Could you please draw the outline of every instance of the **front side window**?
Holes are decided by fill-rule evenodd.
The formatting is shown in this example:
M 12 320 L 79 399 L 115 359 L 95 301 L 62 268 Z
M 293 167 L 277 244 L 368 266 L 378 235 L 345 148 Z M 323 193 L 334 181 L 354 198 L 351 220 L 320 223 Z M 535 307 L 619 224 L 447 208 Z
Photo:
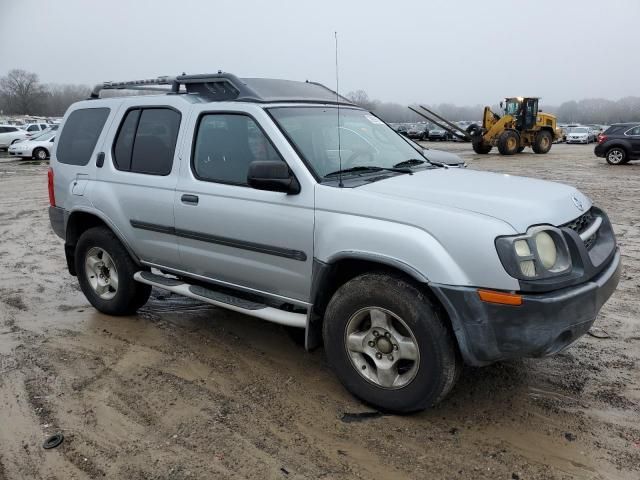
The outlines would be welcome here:
M 201 180 L 242 185 L 246 185 L 249 165 L 252 161 L 276 160 L 283 160 L 263 132 L 251 117 L 241 114 L 205 114 L 200 120 L 197 130 L 194 146 L 192 161 L 192 168 L 196 177 Z
M 181 118 L 180 112 L 167 108 L 137 108 L 128 111 L 122 122 L 113 147 L 113 159 L 115 167 L 119 170 L 154 175 L 167 175 L 171 172 Z
M 107 108 L 87 108 L 73 111 L 67 119 L 60 136 L 56 151 L 57 160 L 61 163 L 82 166 L 86 165 L 89 161 L 106 120 L 110 110 Z
M 334 107 L 278 107 L 268 109 L 276 121 L 315 173 L 317 177 L 321 178 L 340 169 L 347 169 L 357 167 L 374 167 L 389 168 L 411 159 L 424 159 L 418 151 L 381 120 L 365 111 L 351 108 L 340 108 L 338 124 L 338 109 Z

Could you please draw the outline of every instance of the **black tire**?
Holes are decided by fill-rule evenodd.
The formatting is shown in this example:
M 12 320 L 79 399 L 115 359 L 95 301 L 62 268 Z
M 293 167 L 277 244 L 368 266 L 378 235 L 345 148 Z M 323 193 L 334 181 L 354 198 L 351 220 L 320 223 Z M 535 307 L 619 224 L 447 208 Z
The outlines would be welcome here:
M 467 127 L 466 132 L 471 136 L 479 135 L 481 132 L 481 127 L 475 124 L 472 124 Z
M 485 144 L 481 136 L 478 140 L 474 139 L 473 141 L 472 139 L 472 147 L 475 153 L 480 154 L 488 154 L 492 149 L 492 145 L 488 144 Z
M 103 313 L 116 316 L 131 315 L 146 303 L 151 293 L 151 286 L 134 281 L 133 275 L 141 269 L 133 260 L 125 248 L 112 231 L 105 227 L 94 227 L 84 232 L 79 239 L 75 249 L 75 267 L 81 289 L 91 304 L 98 310 Z M 85 265 L 88 253 L 95 248 L 100 249 L 107 253 L 113 261 L 117 272 L 118 284 L 112 299 L 101 298 L 91 285 Z
M 381 273 L 369 273 L 354 278 L 339 288 L 330 301 L 324 316 L 323 331 L 325 350 L 329 363 L 342 383 L 353 395 L 383 411 L 401 412 L 405 413 L 424 409 L 439 402 L 450 392 L 458 378 L 461 368 L 461 362 L 454 339 L 433 304 L 418 288 L 398 277 Z M 346 340 L 350 320 L 367 308 L 384 309 L 401 318 L 406 326 L 406 332 L 413 336 L 419 352 L 418 360 L 412 362 L 415 368 L 412 379 L 402 386 L 386 388 L 365 377 L 360 371 L 365 371 L 364 362 L 358 369 L 347 349 Z M 371 356 L 366 356 L 371 372 L 377 375 L 376 360 Z M 401 358 L 402 348 L 391 351 Z M 362 345 L 366 348 L 374 342 Z M 396 365 L 400 365 L 400 360 L 396 359 Z
M 620 165 L 625 164 L 629 162 L 628 156 L 626 151 L 624 148 L 615 146 L 609 149 L 605 155 L 606 162 L 612 165 Z
M 41 160 L 46 160 L 49 156 L 49 155 L 46 149 L 42 148 L 36 148 L 33 153 L 33 155 L 36 159 Z
M 519 147 L 520 141 L 519 136 L 517 132 L 513 130 L 506 130 L 501 133 L 498 139 L 498 149 L 501 155 L 512 155 L 516 154 Z

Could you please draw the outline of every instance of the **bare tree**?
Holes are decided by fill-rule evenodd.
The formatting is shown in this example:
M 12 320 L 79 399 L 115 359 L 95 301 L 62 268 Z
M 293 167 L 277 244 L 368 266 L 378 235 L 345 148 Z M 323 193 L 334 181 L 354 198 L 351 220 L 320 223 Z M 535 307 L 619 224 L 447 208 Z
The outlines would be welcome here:
M 364 90 L 358 90 L 347 93 L 346 97 L 352 102 L 357 105 L 369 111 L 373 111 L 379 103 L 377 100 L 371 100 L 368 95 Z
M 39 103 L 43 100 L 44 90 L 39 82 L 37 74 L 18 69 L 15 69 L 10 71 L 6 77 L 0 78 L 0 94 L 3 98 L 3 102 L 6 106 L 8 113 L 27 114 L 34 114 L 39 107 Z

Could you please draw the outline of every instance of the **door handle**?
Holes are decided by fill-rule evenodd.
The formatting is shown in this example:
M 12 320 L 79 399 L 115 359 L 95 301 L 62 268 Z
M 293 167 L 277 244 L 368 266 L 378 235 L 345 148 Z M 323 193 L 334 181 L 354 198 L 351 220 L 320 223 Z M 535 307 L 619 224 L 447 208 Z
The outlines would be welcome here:
M 105 155 L 105 153 L 104 152 L 100 152 L 97 154 L 96 165 L 98 168 L 102 168 L 104 163 Z
M 199 197 L 197 195 L 187 194 L 183 194 L 181 197 L 181 201 L 184 203 L 193 205 L 197 205 L 199 201 Z

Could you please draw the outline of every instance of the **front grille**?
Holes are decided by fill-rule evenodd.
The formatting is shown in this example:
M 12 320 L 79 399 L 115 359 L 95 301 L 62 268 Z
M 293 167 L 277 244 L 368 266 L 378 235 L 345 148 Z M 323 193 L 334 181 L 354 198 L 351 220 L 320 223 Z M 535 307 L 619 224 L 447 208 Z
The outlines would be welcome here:
M 584 214 L 572 221 L 561 226 L 566 227 L 571 229 L 575 231 L 579 235 L 583 232 L 588 229 L 590 225 L 594 222 L 595 218 L 592 211 L 590 210 Z M 584 241 L 585 247 L 589 250 L 592 248 L 596 241 L 597 237 L 597 232 L 596 232 Z

